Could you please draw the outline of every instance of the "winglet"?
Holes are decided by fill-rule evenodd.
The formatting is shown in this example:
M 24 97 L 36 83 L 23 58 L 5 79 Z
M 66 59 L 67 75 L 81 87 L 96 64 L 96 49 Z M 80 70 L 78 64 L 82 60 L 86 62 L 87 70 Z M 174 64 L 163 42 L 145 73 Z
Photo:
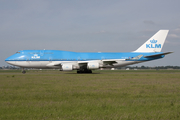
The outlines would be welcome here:
M 165 41 L 166 38 L 169 31 L 170 30 L 159 30 L 158 32 L 147 41 L 140 47 L 135 51 L 133 52 L 161 52 L 161 50 Z

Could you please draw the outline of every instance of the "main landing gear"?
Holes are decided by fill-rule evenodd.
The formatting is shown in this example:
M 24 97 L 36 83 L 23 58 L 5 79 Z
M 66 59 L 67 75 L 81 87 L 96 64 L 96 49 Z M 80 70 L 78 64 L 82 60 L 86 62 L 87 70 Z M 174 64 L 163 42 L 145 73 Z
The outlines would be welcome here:
M 22 69 L 22 73 L 25 74 L 26 72 L 23 67 Z
M 77 73 L 92 73 L 92 70 L 84 69 L 82 70 L 78 70 Z

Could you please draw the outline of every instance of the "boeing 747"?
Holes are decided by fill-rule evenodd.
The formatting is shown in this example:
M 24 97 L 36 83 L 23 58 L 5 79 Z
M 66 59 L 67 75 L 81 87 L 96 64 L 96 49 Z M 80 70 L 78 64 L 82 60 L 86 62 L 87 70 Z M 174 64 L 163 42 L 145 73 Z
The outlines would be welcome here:
M 77 70 L 77 73 L 92 73 L 92 70 L 94 70 L 102 68 L 115 68 L 130 65 L 144 62 L 158 59 L 162 58 L 166 55 L 171 53 L 173 52 L 161 52 L 161 48 L 162 49 L 169 30 L 160 30 L 148 40 L 141 46 L 136 50 L 132 52 L 126 52 L 122 53 L 118 52 L 113 53 L 103 52 L 102 53 L 98 52 L 97 53 L 91 52 L 75 52 L 56 50 L 22 50 L 17 52 L 13 55 L 4 60 L 8 63 L 12 65 L 21 67 L 23 70 L 22 73 L 27 73 L 24 69 L 25 68 L 30 68 L 51 69 L 59 69 L 62 71 L 66 71 Z

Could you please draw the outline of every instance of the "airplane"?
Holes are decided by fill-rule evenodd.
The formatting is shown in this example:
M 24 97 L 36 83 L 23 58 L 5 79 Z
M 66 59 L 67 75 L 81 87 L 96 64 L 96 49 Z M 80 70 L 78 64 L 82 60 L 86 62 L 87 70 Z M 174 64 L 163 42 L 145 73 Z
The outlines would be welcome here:
M 160 30 L 155 34 L 141 46 L 136 50 L 132 52 L 122 52 L 124 53 L 116 52 L 111 53 L 109 52 L 73 52 L 69 51 L 53 50 L 21 50 L 17 52 L 13 55 L 4 60 L 9 64 L 23 68 L 22 69 L 22 73 L 24 74 L 27 72 L 23 69 L 25 68 L 29 68 L 48 69 L 60 69 L 60 71 L 68 71 L 77 70 L 77 73 L 92 73 L 92 70 L 94 70 L 102 68 L 115 68 L 144 62 L 158 59 L 162 58 L 166 55 L 171 53 L 173 52 L 161 52 L 161 48 L 162 49 L 169 30 Z

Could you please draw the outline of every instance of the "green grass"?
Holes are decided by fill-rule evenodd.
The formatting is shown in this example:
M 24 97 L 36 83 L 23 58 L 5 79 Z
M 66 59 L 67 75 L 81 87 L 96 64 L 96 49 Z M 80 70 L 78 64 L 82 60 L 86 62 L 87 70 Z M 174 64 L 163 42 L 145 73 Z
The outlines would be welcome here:
M 52 70 L 47 71 L 45 70 L 41 71 L 33 70 L 29 71 L 25 74 L 20 73 L 20 71 L 12 70 L 5 70 L 7 71 L 0 70 L 0 119 L 40 119 L 80 120 L 82 119 L 89 120 L 124 120 L 128 119 L 130 120 L 134 119 L 165 120 L 180 120 L 180 70 L 149 70 L 125 71 L 121 70 L 115 71 L 93 71 L 93 74 L 76 74 L 76 72 L 63 72 Z

